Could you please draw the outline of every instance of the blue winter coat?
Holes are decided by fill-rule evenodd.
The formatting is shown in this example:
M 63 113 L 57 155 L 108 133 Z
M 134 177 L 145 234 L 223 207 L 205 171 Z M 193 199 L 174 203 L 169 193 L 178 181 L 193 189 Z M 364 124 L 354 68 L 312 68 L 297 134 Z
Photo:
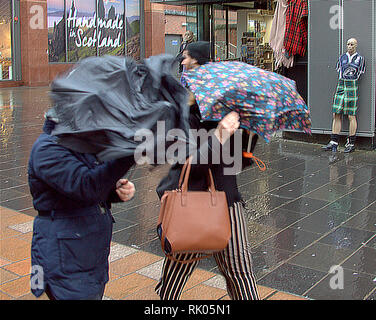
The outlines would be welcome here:
M 99 163 L 94 155 L 77 153 L 67 149 L 56 142 L 56 137 L 49 135 L 52 123 L 47 120 L 44 127 L 45 133 L 41 134 L 32 147 L 28 169 L 30 190 L 33 197 L 33 203 L 36 210 L 41 213 L 34 220 L 31 254 L 32 271 L 31 276 L 31 290 L 38 298 L 44 291 L 47 284 L 56 299 L 86 299 L 100 294 L 108 280 L 108 259 L 112 234 L 112 226 L 113 220 L 110 210 L 111 202 L 120 201 L 115 191 L 116 181 L 121 178 L 134 163 L 133 157 L 125 158 L 104 163 Z

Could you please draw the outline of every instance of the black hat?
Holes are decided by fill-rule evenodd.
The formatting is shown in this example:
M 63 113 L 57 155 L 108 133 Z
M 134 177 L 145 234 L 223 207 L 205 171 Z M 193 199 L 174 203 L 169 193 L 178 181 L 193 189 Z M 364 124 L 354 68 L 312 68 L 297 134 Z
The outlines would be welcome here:
M 210 61 L 210 43 L 206 41 L 196 41 L 198 42 L 193 42 L 188 44 L 186 48 L 186 49 L 191 57 L 197 60 L 198 64 L 202 65 Z

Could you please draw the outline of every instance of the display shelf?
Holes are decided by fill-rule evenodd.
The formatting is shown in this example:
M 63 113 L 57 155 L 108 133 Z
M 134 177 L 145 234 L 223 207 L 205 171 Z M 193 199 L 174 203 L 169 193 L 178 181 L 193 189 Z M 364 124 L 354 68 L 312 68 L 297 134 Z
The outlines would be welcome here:
M 268 44 L 262 44 L 263 40 L 263 37 L 261 37 L 259 32 L 244 32 L 241 41 L 242 45 L 241 46 L 241 61 L 255 66 L 266 70 L 273 71 L 274 62 L 273 59 L 273 51 Z

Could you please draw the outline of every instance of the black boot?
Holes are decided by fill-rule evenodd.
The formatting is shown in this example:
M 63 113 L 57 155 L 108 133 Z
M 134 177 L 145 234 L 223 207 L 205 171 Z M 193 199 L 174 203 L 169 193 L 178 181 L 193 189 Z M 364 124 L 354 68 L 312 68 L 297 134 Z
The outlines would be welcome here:
M 328 151 L 337 152 L 339 136 L 337 134 L 333 134 L 332 133 L 330 142 L 326 145 L 321 148 L 325 150 L 326 151 Z
M 349 136 L 347 139 L 347 141 L 345 145 L 345 148 L 344 153 L 349 153 L 355 151 L 355 140 L 356 136 L 354 134 L 353 136 Z

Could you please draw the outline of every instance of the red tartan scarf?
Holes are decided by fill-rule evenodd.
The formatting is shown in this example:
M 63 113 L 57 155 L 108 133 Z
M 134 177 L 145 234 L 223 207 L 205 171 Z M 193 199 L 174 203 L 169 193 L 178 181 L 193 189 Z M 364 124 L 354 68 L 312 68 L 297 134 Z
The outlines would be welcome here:
M 286 13 L 286 23 L 284 43 L 284 47 L 290 55 L 294 55 L 298 54 L 302 56 L 306 55 L 305 54 L 308 40 L 308 0 L 290 0 L 288 6 Z

